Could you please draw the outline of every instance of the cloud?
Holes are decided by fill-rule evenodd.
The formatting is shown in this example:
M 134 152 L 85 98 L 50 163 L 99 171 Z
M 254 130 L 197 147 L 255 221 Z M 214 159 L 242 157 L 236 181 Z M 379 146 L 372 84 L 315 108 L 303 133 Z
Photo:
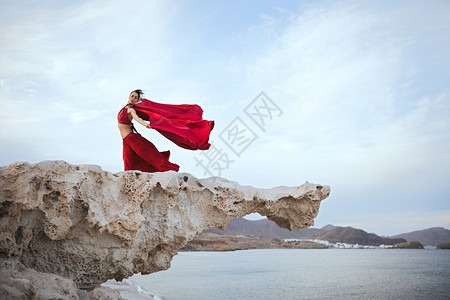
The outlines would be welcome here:
M 80 2 L 63 5 L 50 1 L 38 5 L 22 2 L 3 6 L 1 36 L 5 42 L 0 45 L 1 54 L 0 88 L 2 140 L 18 139 L 37 149 L 53 148 L 50 152 L 35 153 L 32 157 L 24 155 L 25 160 L 62 159 L 79 162 L 87 156 L 82 149 L 92 149 L 86 151 L 101 153 L 102 148 L 118 150 L 117 167 L 122 167 L 119 147 L 114 142 L 116 135 L 100 144 L 92 132 L 98 133 L 106 130 L 103 137 L 109 137 L 108 132 L 117 129 L 114 120 L 116 112 L 126 101 L 127 91 L 151 82 L 156 85 L 155 78 L 165 70 L 165 65 L 170 55 L 170 47 L 163 47 L 166 32 L 164 28 L 172 18 L 174 9 L 163 2 L 136 1 L 126 4 L 116 1 Z M 12 162 L 3 155 L 2 163 Z M 103 162 L 104 155 L 99 155 L 98 159 Z M 92 156 L 88 162 L 96 162 Z M 105 125 L 110 123 L 111 127 L 107 129 Z M 74 145 L 71 149 L 66 145 Z
M 324 174 L 332 172 L 336 179 L 346 169 L 345 177 L 352 178 L 354 185 L 377 179 L 370 176 L 361 178 L 357 171 L 372 170 L 389 174 L 396 166 L 395 162 L 399 160 L 418 159 L 412 155 L 417 151 L 426 157 L 441 152 L 433 143 L 448 147 L 448 126 L 445 122 L 449 115 L 448 106 L 448 87 L 442 84 L 437 90 L 424 87 L 419 91 L 410 91 L 411 84 L 428 81 L 432 87 L 435 80 L 448 77 L 448 73 L 437 73 L 434 78 L 425 78 L 426 74 L 420 72 L 428 57 L 422 58 L 420 51 L 426 48 L 431 58 L 437 44 L 450 44 L 450 40 L 444 36 L 450 25 L 439 21 L 439 26 L 426 20 L 415 12 L 423 6 L 417 2 L 403 12 L 397 7 L 382 7 L 354 2 L 341 2 L 334 4 L 325 1 L 325 4 L 304 8 L 295 17 L 287 16 L 290 22 L 279 31 L 280 35 L 261 51 L 255 60 L 244 63 L 249 86 L 259 86 L 286 111 L 270 135 L 262 136 L 272 143 L 266 145 L 270 150 L 258 154 L 254 162 L 271 159 L 277 148 L 289 141 L 292 145 L 290 155 L 285 155 L 285 165 L 295 166 L 300 164 L 299 160 L 290 163 L 289 158 L 297 156 L 300 160 L 313 161 L 304 168 L 305 172 L 310 172 L 319 167 Z M 440 127 L 431 127 L 430 120 L 434 118 L 426 111 L 431 111 L 433 102 L 439 102 L 443 109 L 438 116 Z M 432 129 L 435 141 L 428 140 Z M 450 60 L 442 56 L 444 66 Z M 423 36 L 424 32 L 434 32 L 429 36 Z M 440 10 L 437 6 L 427 12 Z M 418 149 L 407 151 L 410 146 Z M 428 102 L 423 99 L 435 99 Z M 412 16 L 420 19 L 411 20 Z
M 80 123 L 84 121 L 94 119 L 100 115 L 102 114 L 98 111 L 94 110 L 89 110 L 87 111 L 72 112 L 70 115 L 70 118 L 72 122 L 76 123 Z

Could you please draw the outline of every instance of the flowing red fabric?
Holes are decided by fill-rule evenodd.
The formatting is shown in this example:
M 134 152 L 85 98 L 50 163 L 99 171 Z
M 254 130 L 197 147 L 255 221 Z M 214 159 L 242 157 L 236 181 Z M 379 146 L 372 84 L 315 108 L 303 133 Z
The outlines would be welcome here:
M 170 151 L 159 152 L 153 143 L 144 138 L 139 133 L 129 133 L 123 140 L 123 151 L 124 169 L 125 171 L 132 170 L 139 170 L 145 172 L 163 172 L 172 170 L 177 172 L 179 169 L 179 165 L 169 162 Z
M 198 105 L 180 104 L 181 105 L 168 104 L 163 104 L 151 101 L 147 99 L 142 99 L 142 101 L 136 104 L 134 108 L 140 118 L 150 122 L 151 127 L 179 146 L 186 149 L 193 150 L 206 150 L 210 148 L 209 139 L 210 133 L 214 126 L 214 121 L 202 120 L 203 109 Z

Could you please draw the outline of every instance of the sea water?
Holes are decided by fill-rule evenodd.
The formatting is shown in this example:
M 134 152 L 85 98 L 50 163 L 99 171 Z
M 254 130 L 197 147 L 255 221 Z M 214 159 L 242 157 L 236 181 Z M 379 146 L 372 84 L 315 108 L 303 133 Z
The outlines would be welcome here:
M 166 300 L 189 299 L 397 299 L 450 299 L 450 250 L 388 249 L 269 249 L 226 252 L 181 252 L 173 259 L 171 269 L 148 275 L 133 275 L 130 280 L 161 298 Z

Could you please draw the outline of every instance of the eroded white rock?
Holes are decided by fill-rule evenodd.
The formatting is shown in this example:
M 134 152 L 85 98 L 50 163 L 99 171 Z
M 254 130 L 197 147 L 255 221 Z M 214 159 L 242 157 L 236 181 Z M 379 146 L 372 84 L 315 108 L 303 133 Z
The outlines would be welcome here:
M 0 258 L 4 260 L 14 260 L 27 268 L 46 273 L 52 273 L 74 281 L 79 288 L 90 290 L 109 279 L 121 280 L 137 273 L 147 274 L 169 268 L 173 256 L 190 240 L 204 230 L 215 227 L 225 227 L 230 220 L 255 212 L 267 217 L 282 227 L 297 230 L 311 226 L 318 213 L 320 202 L 330 194 L 329 186 L 306 183 L 297 187 L 278 187 L 270 189 L 261 189 L 240 185 L 222 178 L 198 179 L 189 174 L 172 172 L 158 173 L 147 173 L 132 171 L 113 174 L 93 165 L 72 165 L 62 161 L 46 161 L 36 164 L 16 163 L 0 168 Z

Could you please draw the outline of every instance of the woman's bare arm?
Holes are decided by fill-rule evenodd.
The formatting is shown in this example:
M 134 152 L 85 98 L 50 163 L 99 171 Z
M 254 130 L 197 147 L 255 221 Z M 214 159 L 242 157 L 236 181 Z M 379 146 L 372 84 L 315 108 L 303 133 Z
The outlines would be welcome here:
M 143 119 L 138 116 L 136 112 L 133 108 L 128 108 L 127 112 L 130 113 L 133 118 L 134 119 L 139 123 L 147 128 L 151 128 L 150 124 L 146 123 Z

